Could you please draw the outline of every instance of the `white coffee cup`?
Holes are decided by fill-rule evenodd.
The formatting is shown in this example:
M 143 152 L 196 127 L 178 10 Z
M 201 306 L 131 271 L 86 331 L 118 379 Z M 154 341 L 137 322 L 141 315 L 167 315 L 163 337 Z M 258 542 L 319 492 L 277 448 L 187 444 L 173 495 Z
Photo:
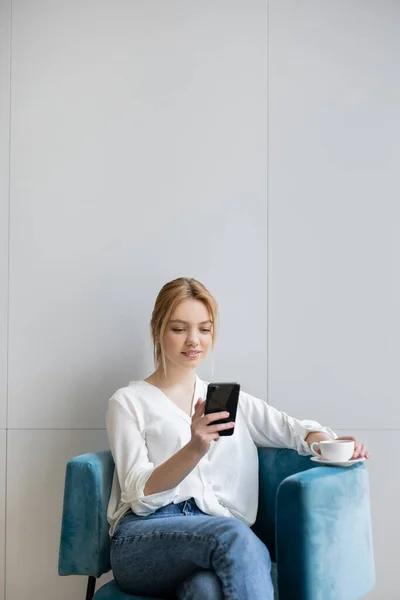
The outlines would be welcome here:
M 312 453 L 318 457 L 328 461 L 344 462 L 351 459 L 354 453 L 355 445 L 354 441 L 348 440 L 326 440 L 312 443 L 310 447 Z M 321 454 L 317 453 L 315 449 L 317 446 L 320 450 Z

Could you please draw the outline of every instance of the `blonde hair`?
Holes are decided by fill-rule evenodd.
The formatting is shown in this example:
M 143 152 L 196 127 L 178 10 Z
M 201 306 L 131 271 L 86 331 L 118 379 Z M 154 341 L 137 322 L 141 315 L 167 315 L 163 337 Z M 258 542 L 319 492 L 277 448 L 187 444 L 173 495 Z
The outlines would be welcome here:
M 180 277 L 165 284 L 160 291 L 156 299 L 150 323 L 151 333 L 153 344 L 153 355 L 156 368 L 162 363 L 164 374 L 166 378 L 166 364 L 163 343 L 163 336 L 169 320 L 173 312 L 179 303 L 187 299 L 196 299 L 202 301 L 208 310 L 212 323 L 212 349 L 214 349 L 218 315 L 218 306 L 216 300 L 203 284 L 195 279 L 191 278 Z

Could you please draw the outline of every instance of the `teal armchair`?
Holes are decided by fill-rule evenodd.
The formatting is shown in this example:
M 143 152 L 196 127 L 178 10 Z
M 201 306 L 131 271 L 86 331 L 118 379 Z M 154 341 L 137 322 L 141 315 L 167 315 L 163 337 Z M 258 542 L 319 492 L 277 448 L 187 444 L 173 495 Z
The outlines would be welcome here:
M 267 546 L 273 562 L 272 571 L 276 600 L 360 600 L 375 586 L 375 575 L 370 507 L 368 470 L 363 462 L 348 468 L 319 466 L 307 456 L 301 456 L 293 449 L 259 448 L 259 507 L 256 521 L 252 529 Z M 59 575 L 82 575 L 88 577 L 86 600 L 155 600 L 124 593 L 113 579 L 95 593 L 96 579 L 110 570 L 110 545 L 106 515 L 114 468 L 111 451 L 103 451 L 74 457 L 67 463 L 59 556 Z

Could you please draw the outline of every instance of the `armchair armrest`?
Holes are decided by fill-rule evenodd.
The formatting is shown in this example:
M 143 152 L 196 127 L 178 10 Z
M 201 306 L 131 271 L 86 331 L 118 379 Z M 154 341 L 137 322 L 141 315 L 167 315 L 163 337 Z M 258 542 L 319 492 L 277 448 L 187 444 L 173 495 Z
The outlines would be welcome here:
M 375 585 L 375 576 L 371 522 L 368 469 L 361 463 L 350 468 L 328 467 L 317 467 L 291 475 L 282 481 L 278 488 L 276 504 L 276 546 L 278 570 L 278 580 L 280 600 L 344 600 L 354 600 L 362 598 Z
M 114 469 L 113 459 L 110 451 L 104 451 L 95 453 L 78 456 L 69 461 L 66 468 L 64 496 L 58 569 L 59 575 L 84 575 L 98 577 L 110 570 L 109 543 L 109 526 L 107 520 L 107 509 Z

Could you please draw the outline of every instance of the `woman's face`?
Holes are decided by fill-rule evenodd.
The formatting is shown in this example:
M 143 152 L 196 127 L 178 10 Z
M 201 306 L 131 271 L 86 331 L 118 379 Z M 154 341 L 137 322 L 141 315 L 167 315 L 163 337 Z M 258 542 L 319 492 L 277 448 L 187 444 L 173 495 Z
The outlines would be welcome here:
M 189 368 L 195 368 L 204 360 L 212 345 L 213 325 L 211 321 L 211 317 L 206 306 L 202 301 L 195 299 L 187 299 L 179 304 L 171 315 L 165 331 L 163 340 L 165 357 L 167 362 L 171 362 L 177 366 Z

